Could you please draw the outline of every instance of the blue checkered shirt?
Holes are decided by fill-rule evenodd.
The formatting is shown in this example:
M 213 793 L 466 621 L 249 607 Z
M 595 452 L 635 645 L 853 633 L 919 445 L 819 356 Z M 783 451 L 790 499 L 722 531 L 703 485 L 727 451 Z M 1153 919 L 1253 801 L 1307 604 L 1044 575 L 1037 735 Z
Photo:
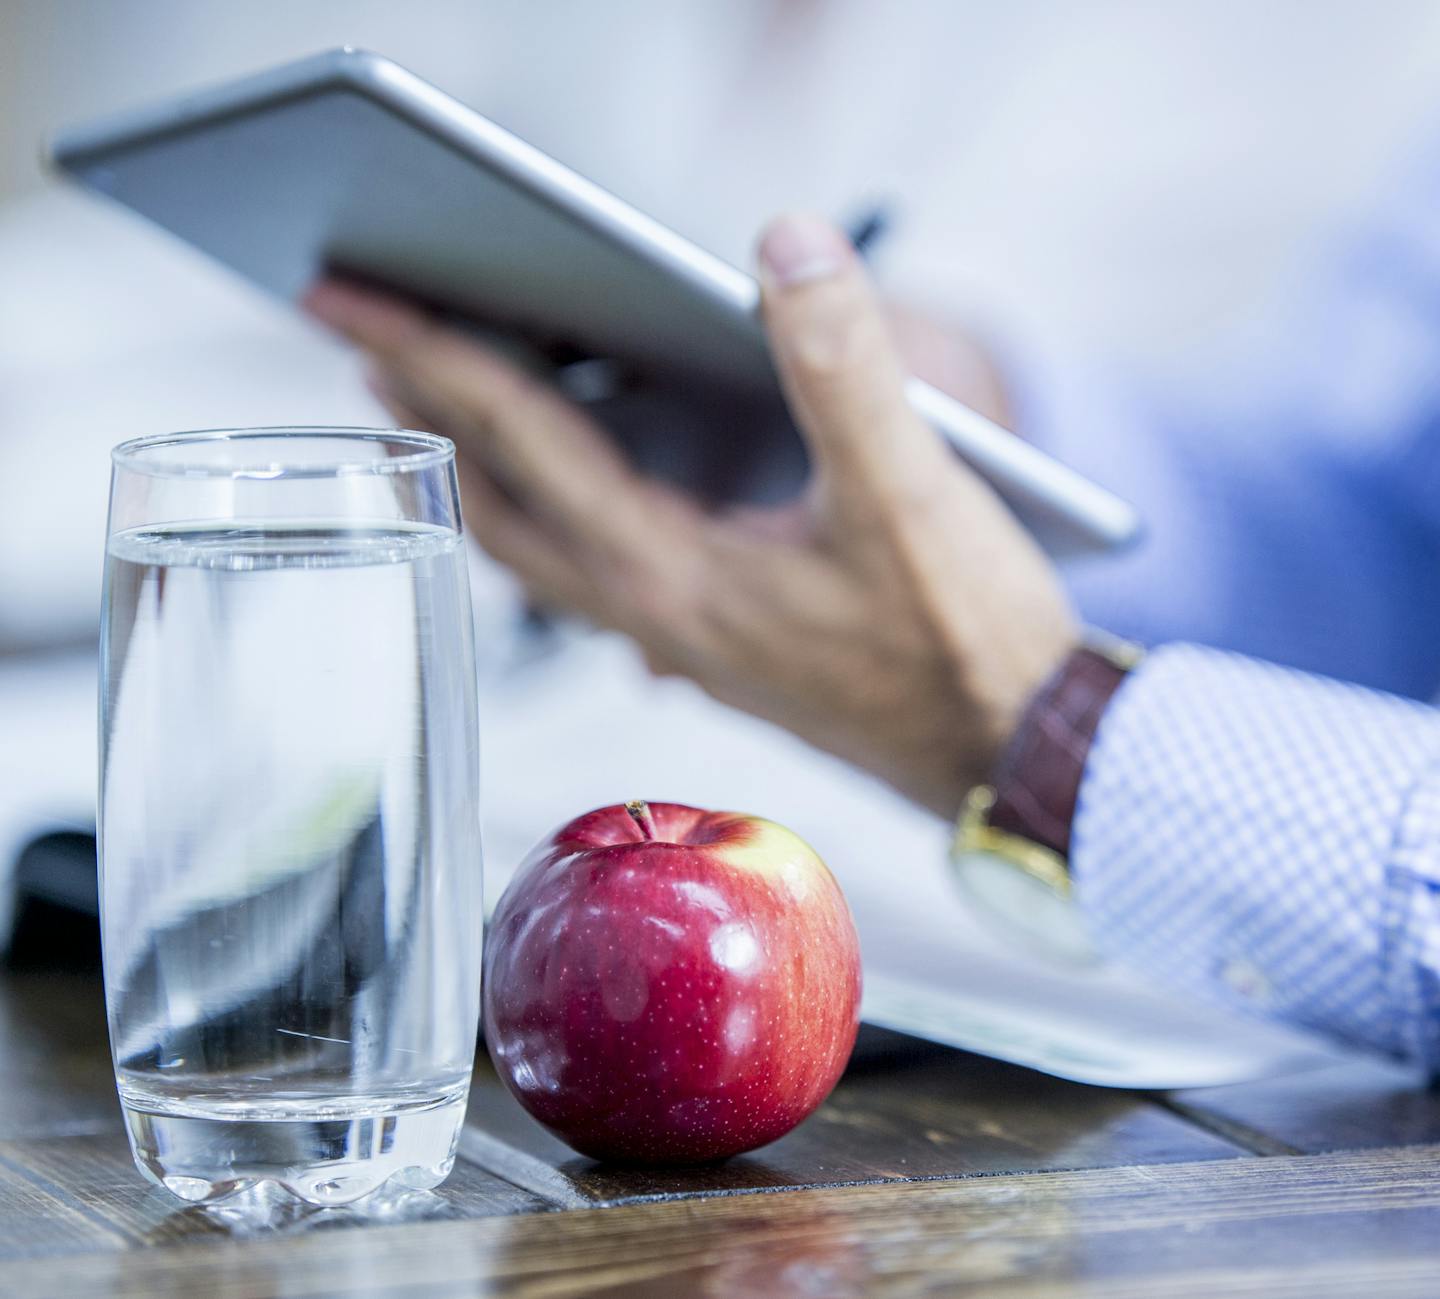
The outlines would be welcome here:
M 1103 950 L 1173 985 L 1440 1069 L 1440 712 L 1409 701 L 1213 650 L 1178 643 L 1153 652 L 1119 691 L 1103 718 L 1087 763 L 1074 828 L 1072 859 L 1078 897 Z
M 1058 367 L 1019 395 L 1020 427 L 1031 439 L 1135 501 L 1148 520 L 1147 542 L 1127 555 L 1073 566 L 1067 576 L 1088 621 L 1150 645 L 1192 641 L 1245 653 L 1249 659 L 1177 643 L 1156 651 L 1111 705 L 1093 748 L 1081 790 L 1073 847 L 1078 894 L 1105 949 L 1174 984 L 1440 1068 L 1440 713 L 1414 702 L 1440 690 L 1440 152 L 1432 147 L 1358 228 L 1342 235 L 1289 314 L 1252 333 L 1230 362 L 1208 357 L 1195 375 L 1158 384 L 1107 376 L 1093 365 Z

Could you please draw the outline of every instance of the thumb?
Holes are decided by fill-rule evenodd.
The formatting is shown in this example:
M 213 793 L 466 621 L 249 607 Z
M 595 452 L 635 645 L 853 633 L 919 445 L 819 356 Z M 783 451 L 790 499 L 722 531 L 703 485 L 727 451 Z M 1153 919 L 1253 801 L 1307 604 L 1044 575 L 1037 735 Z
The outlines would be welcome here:
M 851 244 L 837 228 L 810 214 L 777 218 L 763 234 L 759 247 L 763 317 L 774 362 L 792 414 L 810 449 L 823 490 L 845 499 L 864 501 L 931 486 L 951 462 L 935 432 L 909 406 L 904 396 L 905 371 L 882 305 Z

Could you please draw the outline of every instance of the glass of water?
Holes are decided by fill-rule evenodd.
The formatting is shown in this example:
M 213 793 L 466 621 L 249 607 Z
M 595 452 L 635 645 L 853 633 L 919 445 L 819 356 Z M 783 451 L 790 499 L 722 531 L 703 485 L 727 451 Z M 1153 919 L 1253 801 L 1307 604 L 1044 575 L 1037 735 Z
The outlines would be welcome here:
M 450 1172 L 464 1112 L 477 1032 L 482 924 L 474 635 L 451 443 L 412 432 L 298 428 L 193 433 L 129 441 L 114 450 L 102 645 L 100 842 L 104 974 L 117 1083 L 135 1159 L 143 1174 L 188 1202 L 209 1203 L 274 1182 L 310 1204 L 349 1204 L 384 1184 L 431 1188 Z

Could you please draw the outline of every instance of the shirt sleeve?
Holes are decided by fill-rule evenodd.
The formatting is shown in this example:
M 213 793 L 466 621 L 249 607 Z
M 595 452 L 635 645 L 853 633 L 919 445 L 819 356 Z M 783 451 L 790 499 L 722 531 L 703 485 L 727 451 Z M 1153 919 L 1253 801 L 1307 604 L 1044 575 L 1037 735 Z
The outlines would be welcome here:
M 1402 699 L 1214 650 L 1179 644 L 1155 650 L 1121 687 L 1102 720 L 1081 783 L 1071 848 L 1076 893 L 1102 951 L 1177 988 L 1440 1070 L 1440 712 Z

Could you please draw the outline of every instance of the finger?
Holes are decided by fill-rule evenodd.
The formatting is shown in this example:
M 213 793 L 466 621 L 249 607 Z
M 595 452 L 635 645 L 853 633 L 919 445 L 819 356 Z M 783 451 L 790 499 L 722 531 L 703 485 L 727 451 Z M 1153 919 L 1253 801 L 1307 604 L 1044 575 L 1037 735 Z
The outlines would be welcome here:
M 508 480 L 499 482 L 481 463 L 462 454 L 456 459 L 467 528 L 486 552 L 513 571 L 531 593 L 545 601 L 580 613 L 597 623 L 627 632 L 651 650 L 659 640 L 672 645 L 693 634 L 689 613 L 705 583 L 696 576 L 709 568 L 718 528 L 686 502 L 633 475 L 611 489 L 594 523 L 599 539 L 578 537 L 532 507 L 533 499 L 517 500 Z M 404 379 L 373 373 L 366 382 L 395 418 L 412 426 L 452 431 L 463 417 L 443 393 L 409 390 Z M 638 526 L 635 534 L 604 530 L 611 521 L 624 519 Z
M 511 570 L 530 594 L 548 603 L 595 617 L 592 601 L 595 587 L 588 574 L 499 488 L 473 463 L 458 457 L 456 465 L 465 529 L 488 555 Z M 401 427 L 432 431 L 437 421 L 398 398 L 383 382 L 373 381 L 366 384 Z
M 419 410 L 417 406 L 405 402 L 392 387 L 386 385 L 382 377 L 372 372 L 367 372 L 364 378 L 365 386 L 372 396 L 396 422 L 397 428 L 423 432 L 439 433 L 436 418 Z
M 608 568 L 598 572 L 592 557 L 557 541 L 508 498 L 505 492 L 474 465 L 461 465 L 459 475 L 466 528 L 485 552 L 510 569 L 538 602 L 579 614 L 596 625 L 620 631 L 635 641 L 656 674 L 682 674 L 680 664 L 693 658 L 700 624 L 694 613 L 694 595 L 702 586 L 688 552 L 655 539 L 659 565 L 643 574 Z
M 805 544 L 813 539 L 814 514 L 811 502 L 802 494 L 800 498 L 781 505 L 769 506 L 736 505 L 719 515 L 717 521 L 721 525 L 754 539 L 798 545 Z
M 675 515 L 679 503 L 633 472 L 600 429 L 572 404 L 477 343 L 437 324 L 423 312 L 392 298 L 332 280 L 317 284 L 305 298 L 306 309 L 365 349 L 377 363 L 377 382 L 441 427 L 526 505 L 591 546 L 639 547 L 647 537 L 646 515 L 658 508 Z
M 305 294 L 305 309 L 364 349 L 377 361 L 369 381 L 444 424 L 457 443 L 527 496 L 565 516 L 593 517 L 592 505 L 631 475 L 623 460 L 580 411 L 477 343 L 447 329 L 411 304 L 329 278 Z
M 642 645 L 640 649 L 647 670 L 651 676 L 658 678 L 678 677 L 685 675 L 677 664 L 658 650 Z
M 357 285 L 347 280 L 328 277 L 313 283 L 299 301 L 302 311 L 370 350 L 398 350 L 418 336 L 423 336 L 431 326 L 429 318 L 423 311 L 391 295 Z
M 552 436 L 570 413 L 557 398 L 545 409 L 515 400 L 483 412 L 473 394 L 463 398 L 449 385 L 416 385 L 411 373 L 372 375 L 372 386 L 393 403 L 417 410 L 425 423 L 452 435 L 462 463 L 472 461 L 515 512 L 549 540 L 592 585 L 630 586 L 664 579 L 665 568 L 680 564 L 697 545 L 705 524 L 696 507 L 627 468 L 608 471 L 612 452 L 605 434 L 586 425 L 572 440 Z M 540 455 L 511 455 L 515 444 L 540 449 Z
M 885 308 L 891 335 L 908 371 L 1009 431 L 1016 420 L 1005 385 L 992 356 L 977 334 L 953 321 L 938 321 L 908 306 L 889 301 Z
M 548 468 L 554 460 L 524 455 L 533 440 L 511 435 L 522 417 L 541 423 L 541 440 L 566 442 L 566 450 L 606 478 L 628 471 L 622 460 L 577 409 L 480 344 L 438 324 L 431 315 L 399 299 L 333 278 L 319 282 L 304 296 L 305 309 L 359 345 L 375 362 L 375 376 L 438 415 L 444 414 L 462 425 L 460 436 L 472 433 L 470 450 L 494 462 L 535 458 Z
M 608 623 L 595 580 L 568 550 L 548 535 L 476 466 L 462 462 L 457 466 L 466 531 L 487 554 L 512 572 L 532 597 L 544 604 L 577 613 L 597 622 Z
M 850 244 L 838 230 L 816 217 L 797 215 L 780 218 L 766 230 L 760 245 L 763 314 L 775 363 L 792 411 L 816 461 L 817 472 L 828 491 L 863 501 L 899 491 L 906 495 L 929 488 L 952 463 L 937 435 L 909 406 L 904 396 L 905 370 L 891 336 L 884 310 Z

